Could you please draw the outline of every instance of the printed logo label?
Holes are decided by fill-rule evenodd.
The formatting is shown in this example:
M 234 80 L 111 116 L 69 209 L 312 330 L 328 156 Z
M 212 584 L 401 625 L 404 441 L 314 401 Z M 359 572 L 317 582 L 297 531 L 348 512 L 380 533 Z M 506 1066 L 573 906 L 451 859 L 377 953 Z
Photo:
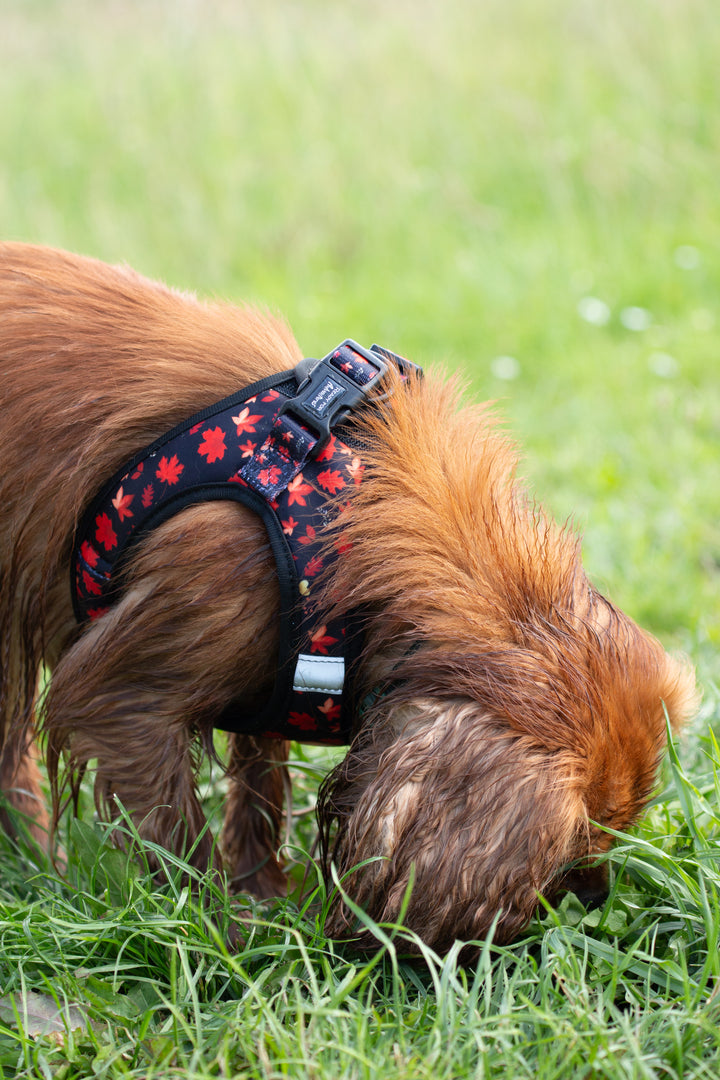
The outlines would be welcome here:
M 320 417 L 325 416 L 328 411 L 337 398 L 342 395 L 344 391 L 342 386 L 328 377 L 317 390 L 313 398 L 305 402 L 307 408 L 311 410 Z

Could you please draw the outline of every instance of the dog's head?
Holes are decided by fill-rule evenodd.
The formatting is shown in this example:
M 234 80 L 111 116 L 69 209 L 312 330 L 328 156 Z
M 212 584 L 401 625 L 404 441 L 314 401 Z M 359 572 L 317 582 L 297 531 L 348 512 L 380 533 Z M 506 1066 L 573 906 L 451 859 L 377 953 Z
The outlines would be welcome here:
M 597 902 L 605 889 L 605 868 L 591 863 L 612 845 L 612 831 L 624 831 L 637 819 L 653 790 L 666 735 L 665 708 L 672 723 L 682 722 L 693 700 L 693 674 L 672 661 L 653 640 L 628 627 L 623 646 L 607 631 L 585 636 L 585 671 L 565 657 L 560 639 L 554 653 L 509 649 L 504 657 L 477 658 L 478 669 L 459 672 L 460 657 L 450 663 L 461 691 L 475 676 L 482 691 L 451 696 L 441 658 L 427 655 L 422 676 L 428 692 L 408 700 L 402 686 L 383 714 L 381 704 L 328 784 L 320 807 L 338 825 L 333 856 L 341 876 L 366 860 L 373 860 L 345 880 L 344 887 L 378 921 L 397 919 L 408 885 L 413 882 L 405 924 L 442 952 L 456 941 L 483 938 L 496 920 L 496 940 L 508 941 L 526 925 L 537 905 L 539 893 L 551 900 L 570 888 L 586 903 Z M 328 926 L 335 935 L 349 932 L 348 912 L 338 903 Z M 569 652 L 580 651 L 575 640 Z
M 354 745 L 321 791 L 320 812 L 327 861 L 332 857 L 348 894 L 380 922 L 397 919 L 412 883 L 405 923 L 441 952 L 458 939 L 482 939 L 494 924 L 496 940 L 508 941 L 526 925 L 542 895 L 552 898 L 569 887 L 591 902 L 603 891 L 603 871 L 591 863 L 612 845 L 611 830 L 624 830 L 636 820 L 653 790 L 666 738 L 666 715 L 678 727 L 694 707 L 694 674 L 592 588 L 581 569 L 578 539 L 530 505 L 515 481 L 513 452 L 485 415 L 455 411 L 446 389 L 431 382 L 392 398 L 381 418 L 372 420 L 373 466 L 340 524 L 349 553 L 340 561 L 332 582 L 333 596 L 367 613 L 365 687 L 386 680 L 392 687 L 364 716 Z M 340 936 L 353 930 L 353 919 L 339 901 L 331 912 L 328 931 Z

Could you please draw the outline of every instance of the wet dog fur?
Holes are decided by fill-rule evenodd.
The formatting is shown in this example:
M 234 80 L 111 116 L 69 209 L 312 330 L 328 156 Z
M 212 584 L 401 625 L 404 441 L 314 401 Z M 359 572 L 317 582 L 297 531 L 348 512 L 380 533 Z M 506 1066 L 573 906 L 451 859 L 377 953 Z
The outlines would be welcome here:
M 532 504 L 515 475 L 516 453 L 486 407 L 463 405 L 453 384 L 431 373 L 394 391 L 385 404 L 359 415 L 358 425 L 369 438 L 365 475 L 338 519 L 344 551 L 317 600 L 319 622 L 329 610 L 363 611 L 367 637 L 358 675 L 359 699 L 386 685 L 360 717 L 350 751 L 321 786 L 318 808 L 324 873 L 333 861 L 349 894 L 379 921 L 395 919 L 412 877 L 406 924 L 440 952 L 459 939 L 481 939 L 495 921 L 496 940 L 509 941 L 528 923 L 542 894 L 551 898 L 569 887 L 588 900 L 603 892 L 606 870 L 590 863 L 613 842 L 606 828 L 623 831 L 637 819 L 652 792 L 666 738 L 665 710 L 677 729 L 695 707 L 694 674 L 592 587 L 581 567 L 578 539 Z M 195 412 L 268 374 L 293 367 L 302 355 L 286 324 L 255 310 L 196 300 L 120 268 L 43 247 L 6 243 L 0 251 L 0 782 L 9 805 L 32 817 L 39 837 L 48 830 L 35 753 L 35 713 L 39 713 L 52 796 L 51 821 L 94 761 L 96 807 L 107 821 L 116 815 L 115 797 L 131 812 L 143 836 L 176 851 L 189 849 L 206 827 L 195 782 L 199 756 L 212 751 L 213 720 L 232 699 L 259 704 L 272 689 L 278 642 L 278 590 L 268 538 L 258 517 L 234 502 L 189 507 L 154 530 L 134 551 L 122 597 L 108 613 L 81 631 L 74 621 L 69 590 L 69 560 L 75 525 L 100 486 L 134 453 Z M 220 849 L 205 830 L 191 857 L 199 867 L 222 864 L 233 889 L 268 898 L 284 890 L 284 875 L 277 857 L 288 743 L 236 734 L 228 737 L 228 796 Z M 339 900 L 326 923 L 330 935 L 353 935 L 353 917 Z M 40 666 L 51 672 L 49 691 L 36 710 Z

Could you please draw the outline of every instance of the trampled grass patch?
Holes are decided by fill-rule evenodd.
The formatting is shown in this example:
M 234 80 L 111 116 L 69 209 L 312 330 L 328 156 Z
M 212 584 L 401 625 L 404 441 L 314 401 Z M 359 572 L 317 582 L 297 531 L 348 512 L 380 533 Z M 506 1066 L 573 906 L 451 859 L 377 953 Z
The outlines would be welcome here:
M 0 237 L 56 244 L 134 267 L 196 291 L 283 310 L 308 355 L 321 355 L 347 335 L 462 372 L 473 396 L 494 398 L 524 450 L 523 472 L 544 504 L 582 529 L 588 572 L 628 613 L 697 660 L 706 689 L 702 717 L 667 766 L 665 787 L 634 836 L 621 839 L 613 857 L 614 891 L 606 908 L 587 913 L 571 897 L 508 949 L 481 942 L 479 959 L 464 969 L 453 955 L 410 965 L 402 957 L 402 932 L 378 927 L 378 953 L 363 959 L 324 939 L 313 862 L 300 899 L 306 857 L 294 854 L 292 900 L 247 911 L 240 942 L 228 950 L 225 933 L 238 913 L 209 880 L 190 890 L 178 866 L 164 886 L 111 846 L 88 806 L 66 839 L 70 861 L 64 879 L 29 846 L 1 842 L 0 1062 L 3 1076 L 112 1077 L 614 1077 L 715 1076 L 718 1066 L 718 755 L 707 729 L 717 728 L 720 630 L 720 363 L 718 356 L 720 114 L 717 109 L 720 26 L 713 0 L 578 0 L 319 4 L 313 0 L 234 3 L 5 0 L 0 10 Z M 317 783 L 314 761 L 298 752 L 296 811 L 311 810 Z M 302 812 L 292 820 L 292 850 L 313 846 L 312 816 Z M 208 811 L 216 814 L 222 780 L 207 785 Z

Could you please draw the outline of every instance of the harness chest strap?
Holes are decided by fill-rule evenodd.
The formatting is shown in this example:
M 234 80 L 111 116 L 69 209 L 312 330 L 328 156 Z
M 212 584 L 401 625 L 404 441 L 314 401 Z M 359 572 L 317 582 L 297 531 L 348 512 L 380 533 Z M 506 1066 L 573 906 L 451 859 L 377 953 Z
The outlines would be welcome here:
M 375 345 L 368 351 L 349 339 L 320 361 L 303 360 L 295 369 L 270 376 L 197 413 L 138 454 L 113 477 L 90 506 L 77 531 L 72 559 L 72 590 L 75 613 L 80 622 L 101 616 L 122 591 L 122 572 L 134 544 L 150 530 L 191 504 L 219 499 L 238 501 L 260 515 L 266 527 L 277 567 L 282 617 L 276 683 L 270 700 L 258 714 L 250 714 L 235 702 L 214 723 L 224 730 L 326 743 L 349 742 L 352 717 L 348 693 L 344 693 L 346 656 L 359 646 L 341 620 L 318 627 L 305 602 L 328 554 L 321 551 L 321 531 L 337 512 L 335 497 L 344 488 L 362 482 L 362 451 L 343 441 L 339 427 L 350 411 L 364 402 L 391 362 L 404 372 L 414 365 Z

